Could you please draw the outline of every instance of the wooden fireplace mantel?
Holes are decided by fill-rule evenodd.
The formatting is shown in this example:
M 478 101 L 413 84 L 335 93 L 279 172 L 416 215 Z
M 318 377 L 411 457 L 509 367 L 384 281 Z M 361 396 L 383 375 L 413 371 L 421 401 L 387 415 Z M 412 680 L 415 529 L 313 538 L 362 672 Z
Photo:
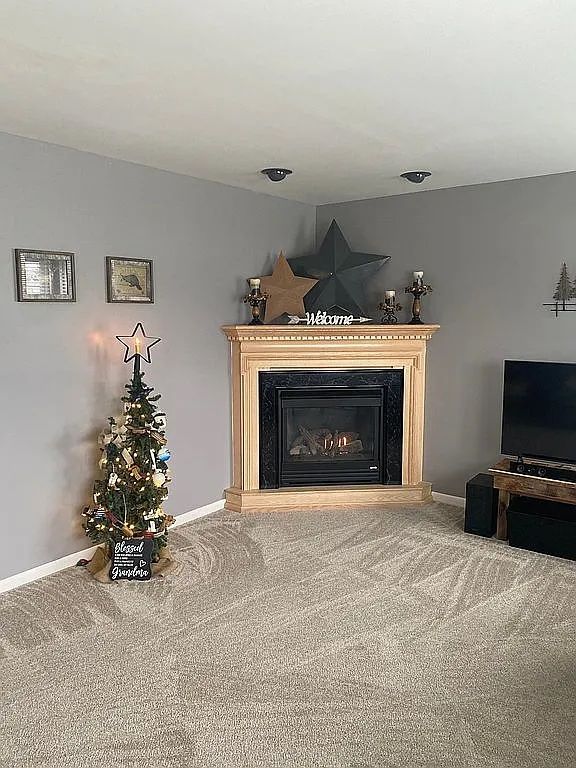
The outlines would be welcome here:
M 439 325 L 355 325 L 351 326 L 229 325 L 222 328 L 231 344 L 233 474 L 233 486 L 225 491 L 226 508 L 240 512 L 248 511 L 316 508 L 342 506 L 381 506 L 387 503 L 427 501 L 430 497 L 432 487 L 422 479 L 426 347 L 428 341 L 438 329 Z M 317 369 L 348 370 L 397 368 L 404 371 L 402 485 L 325 486 L 316 488 L 284 488 L 268 490 L 259 489 L 259 371 Z

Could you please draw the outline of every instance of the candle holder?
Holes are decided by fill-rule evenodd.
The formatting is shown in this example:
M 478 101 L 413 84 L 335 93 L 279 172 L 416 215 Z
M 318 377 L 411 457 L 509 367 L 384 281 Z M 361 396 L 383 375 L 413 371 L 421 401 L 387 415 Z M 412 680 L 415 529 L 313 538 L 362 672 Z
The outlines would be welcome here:
M 249 304 L 251 308 L 252 318 L 250 325 L 263 324 L 261 317 L 265 306 L 268 295 L 261 292 L 260 287 L 260 278 L 251 278 L 247 280 L 250 287 L 250 291 L 247 295 L 243 297 L 243 303 Z
M 413 295 L 412 318 L 409 324 L 422 324 L 421 315 L 421 297 L 433 291 L 432 287 L 423 283 L 423 272 L 414 272 L 414 280 L 411 286 L 407 286 L 405 289 L 405 293 L 410 293 Z
M 398 319 L 396 316 L 396 312 L 400 311 L 402 307 L 396 300 L 395 295 L 395 291 L 385 291 L 385 300 L 378 305 L 378 309 L 384 312 L 384 314 L 381 319 L 381 324 L 389 324 L 393 325 L 398 323 Z

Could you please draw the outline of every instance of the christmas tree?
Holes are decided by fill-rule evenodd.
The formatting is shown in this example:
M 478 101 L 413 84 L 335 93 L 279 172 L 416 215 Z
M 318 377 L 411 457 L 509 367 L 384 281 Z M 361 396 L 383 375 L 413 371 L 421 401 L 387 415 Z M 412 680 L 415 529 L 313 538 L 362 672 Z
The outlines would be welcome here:
M 84 511 L 86 533 L 94 543 L 104 545 L 105 562 L 110 558 L 115 544 L 123 539 L 144 538 L 153 540 L 152 561 L 158 563 L 167 544 L 167 528 L 175 518 L 165 514 L 162 505 L 168 495 L 168 485 L 171 479 L 167 463 L 171 457 L 165 439 L 166 416 L 156 406 L 161 395 L 153 395 L 153 388 L 145 385 L 140 367 L 141 358 L 150 363 L 150 347 L 161 340 L 154 337 L 146 337 L 142 326 L 138 324 L 131 336 L 117 336 L 126 348 L 124 362 L 134 361 L 132 379 L 126 386 L 127 393 L 122 399 L 124 406 L 124 419 L 109 418 L 109 428 L 99 438 L 102 454 L 99 463 L 101 474 L 94 484 L 93 505 Z
M 563 263 L 560 274 L 560 277 L 553 295 L 553 299 L 557 302 L 562 302 L 563 308 L 565 310 L 565 302 L 574 297 L 574 290 L 569 277 L 566 263 Z

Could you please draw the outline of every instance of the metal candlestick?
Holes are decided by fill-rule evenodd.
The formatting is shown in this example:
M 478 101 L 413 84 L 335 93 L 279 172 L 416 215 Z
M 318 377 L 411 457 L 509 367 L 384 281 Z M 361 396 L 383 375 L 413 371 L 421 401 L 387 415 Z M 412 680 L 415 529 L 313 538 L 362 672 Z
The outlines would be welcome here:
M 433 291 L 431 286 L 424 284 L 422 277 L 422 273 L 417 277 L 415 272 L 415 278 L 411 286 L 407 286 L 405 289 L 405 293 L 410 293 L 413 295 L 412 318 L 409 324 L 422 324 L 421 315 L 421 297 Z
M 402 307 L 396 300 L 394 291 L 387 291 L 385 295 L 385 300 L 378 305 L 378 309 L 385 313 L 381 319 L 381 324 L 398 324 L 398 319 L 396 316 L 396 312 L 401 311 Z
M 267 294 L 261 293 L 260 286 L 260 278 L 251 278 L 247 280 L 250 287 L 250 293 L 243 297 L 243 303 L 250 304 L 252 315 L 251 325 L 256 324 L 263 324 L 261 317 L 263 311 L 268 297 Z

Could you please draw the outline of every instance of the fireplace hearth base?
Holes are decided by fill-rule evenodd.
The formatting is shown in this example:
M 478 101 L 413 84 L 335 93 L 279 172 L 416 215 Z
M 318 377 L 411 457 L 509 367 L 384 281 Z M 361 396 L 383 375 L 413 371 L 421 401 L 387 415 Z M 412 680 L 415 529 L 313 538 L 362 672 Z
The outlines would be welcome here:
M 431 483 L 421 482 L 412 486 L 407 485 L 393 486 L 389 485 L 327 486 L 269 489 L 248 491 L 229 487 L 225 492 L 225 507 L 231 511 L 245 513 L 271 511 L 302 511 L 326 508 L 380 508 L 384 505 L 419 503 L 431 501 Z
M 231 344 L 233 485 L 225 491 L 225 508 L 237 512 L 288 511 L 309 510 L 324 508 L 377 508 L 392 504 L 413 504 L 429 501 L 431 497 L 431 486 L 422 477 L 426 345 L 438 326 L 430 325 L 399 325 L 393 326 L 371 325 L 334 327 L 326 326 L 258 326 L 236 325 L 222 328 Z M 259 388 L 260 372 L 291 371 L 381 371 L 388 369 L 402 370 L 403 389 L 402 405 L 401 484 L 326 485 L 268 488 L 262 487 L 260 472 L 260 437 Z

